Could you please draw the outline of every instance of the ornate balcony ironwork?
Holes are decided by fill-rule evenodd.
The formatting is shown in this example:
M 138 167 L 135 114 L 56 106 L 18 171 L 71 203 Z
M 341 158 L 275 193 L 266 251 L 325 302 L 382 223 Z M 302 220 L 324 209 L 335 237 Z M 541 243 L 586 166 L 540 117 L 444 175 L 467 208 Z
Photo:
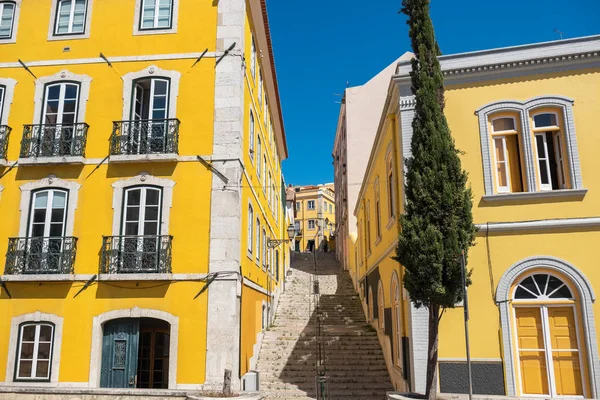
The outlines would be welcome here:
M 74 156 L 85 157 L 85 152 L 87 133 L 89 125 L 85 123 L 77 123 L 73 124 L 52 124 L 24 125 L 23 137 L 21 143 L 21 148 L 20 157 L 24 158 L 35 157 L 63 157 Z
M 303 234 L 303 229 L 297 228 L 295 231 L 295 236 L 302 236 Z
M 172 240 L 173 236 L 104 236 L 102 249 L 100 271 L 101 274 L 157 273 L 171 273 Z
M 5 125 L 0 125 L 0 160 L 5 159 L 6 159 L 7 156 L 8 144 L 10 133 L 12 129 L 9 126 Z
M 77 240 L 77 237 L 26 237 L 24 238 L 9 238 L 9 243 L 6 258 L 5 274 L 10 275 L 41 274 L 72 274 L 74 270 Z
M 162 119 L 158 120 L 145 120 L 117 121 L 113 122 L 113 129 L 110 146 L 110 155 L 135 155 L 158 154 L 178 154 L 179 126 L 181 122 L 177 119 Z

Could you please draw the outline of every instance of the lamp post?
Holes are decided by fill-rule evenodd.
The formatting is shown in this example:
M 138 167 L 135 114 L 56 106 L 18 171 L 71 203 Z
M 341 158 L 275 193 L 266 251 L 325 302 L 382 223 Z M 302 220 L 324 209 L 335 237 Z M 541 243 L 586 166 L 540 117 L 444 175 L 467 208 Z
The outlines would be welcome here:
M 268 248 L 275 248 L 282 244 L 283 243 L 291 242 L 295 237 L 296 227 L 292 224 L 290 224 L 287 229 L 288 239 L 268 239 L 267 244 Z

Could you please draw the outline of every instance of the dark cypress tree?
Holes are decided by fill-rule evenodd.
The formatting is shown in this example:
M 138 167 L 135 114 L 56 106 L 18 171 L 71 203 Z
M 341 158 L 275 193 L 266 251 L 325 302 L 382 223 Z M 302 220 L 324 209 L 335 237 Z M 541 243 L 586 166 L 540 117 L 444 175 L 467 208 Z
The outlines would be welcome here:
M 462 300 L 462 287 L 460 255 L 473 245 L 475 232 L 472 215 L 472 192 L 467 186 L 467 174 L 462 168 L 459 155 L 444 115 L 444 94 L 443 77 L 438 59 L 439 50 L 429 12 L 429 0 L 402 0 L 402 12 L 408 16 L 409 32 L 415 57 L 412 61 L 411 83 L 416 102 L 411 146 L 412 156 L 406 160 L 406 203 L 405 212 L 401 217 L 401 231 L 395 259 L 405 267 L 404 285 L 416 307 L 427 307 L 429 314 L 429 344 L 427 374 L 427 397 L 435 400 L 436 392 L 436 370 L 438 354 L 438 331 L 440 319 L 446 308 L 453 308 L 456 303 Z

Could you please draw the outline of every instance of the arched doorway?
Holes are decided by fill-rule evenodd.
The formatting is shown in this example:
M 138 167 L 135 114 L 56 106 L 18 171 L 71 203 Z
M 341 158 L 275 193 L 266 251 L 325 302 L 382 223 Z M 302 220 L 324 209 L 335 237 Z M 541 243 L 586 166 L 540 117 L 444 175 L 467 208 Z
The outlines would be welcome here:
M 107 388 L 138 388 L 165 389 L 169 387 L 169 372 L 171 339 L 170 335 L 171 325 L 165 321 L 153 318 L 121 318 L 108 321 L 103 325 L 102 355 L 100 381 L 100 387 Z
M 582 328 L 579 324 L 580 318 L 577 291 L 570 281 L 560 273 L 538 270 L 523 275 L 516 279 L 512 289 L 512 303 L 516 354 L 518 377 L 521 395 L 546 395 L 551 397 L 564 396 L 587 396 L 584 370 L 585 366 L 585 351 Z

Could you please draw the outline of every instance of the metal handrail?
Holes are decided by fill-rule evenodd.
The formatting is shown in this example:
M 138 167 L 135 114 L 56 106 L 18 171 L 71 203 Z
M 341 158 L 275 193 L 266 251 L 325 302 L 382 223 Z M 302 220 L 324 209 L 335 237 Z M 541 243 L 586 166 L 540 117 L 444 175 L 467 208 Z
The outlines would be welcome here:
M 24 158 L 33 157 L 53 157 L 76 156 L 85 157 L 85 153 L 87 134 L 89 127 L 88 123 L 71 123 L 69 124 L 46 124 L 24 125 L 24 129 L 21 144 L 20 157 Z
M 119 236 L 103 236 L 103 241 L 101 254 L 100 271 L 101 274 L 144 273 L 171 273 L 172 249 L 172 244 L 173 236 L 167 235 L 142 235 L 138 236 L 130 235 L 121 235 Z
M 39 274 L 70 274 L 74 273 L 74 267 L 77 243 L 78 239 L 75 237 L 18 237 L 16 238 L 9 238 L 9 242 L 6 257 L 5 274 L 10 275 Z
M 6 125 L 0 125 L 0 159 L 6 159 L 7 157 L 8 146 L 9 138 L 12 128 Z
M 110 155 L 134 155 L 157 154 L 178 154 L 179 136 L 179 131 L 180 121 L 175 118 L 170 119 L 154 119 L 136 120 L 114 121 L 110 144 Z

